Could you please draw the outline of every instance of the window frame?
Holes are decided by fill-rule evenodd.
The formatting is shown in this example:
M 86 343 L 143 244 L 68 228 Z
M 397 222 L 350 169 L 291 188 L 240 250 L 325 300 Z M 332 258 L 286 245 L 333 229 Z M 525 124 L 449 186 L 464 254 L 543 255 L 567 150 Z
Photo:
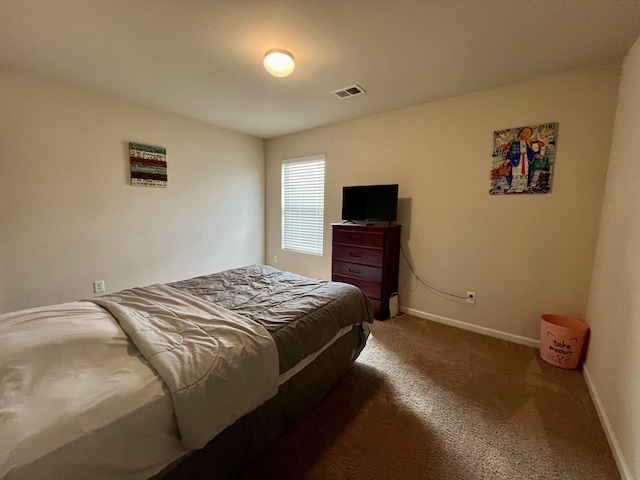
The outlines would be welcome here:
M 326 154 L 313 155 L 282 160 L 281 165 L 281 250 L 317 256 L 324 256 L 324 230 L 326 163 Z M 292 207 L 292 197 L 297 197 L 307 203 L 309 211 L 305 212 L 300 210 L 300 205 Z M 307 163 L 308 171 L 286 172 L 287 168 L 292 169 L 302 166 Z M 290 185 L 293 180 L 298 180 L 298 185 Z M 309 193 L 308 197 L 303 198 L 299 196 Z M 316 171 L 321 165 L 321 172 Z

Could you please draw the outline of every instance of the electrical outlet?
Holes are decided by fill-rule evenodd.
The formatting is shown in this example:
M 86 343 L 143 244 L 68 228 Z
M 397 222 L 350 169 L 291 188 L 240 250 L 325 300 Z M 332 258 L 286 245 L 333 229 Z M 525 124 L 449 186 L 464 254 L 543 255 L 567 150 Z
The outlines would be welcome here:
M 105 281 L 103 280 L 99 280 L 101 281 L 94 281 L 94 293 L 101 293 L 105 292 L 106 288 L 105 287 Z
M 274 255 L 273 258 L 273 263 L 277 263 L 278 262 L 278 258 L 277 255 Z
M 476 303 L 476 292 L 471 291 L 467 291 L 466 301 L 467 303 L 475 305 Z

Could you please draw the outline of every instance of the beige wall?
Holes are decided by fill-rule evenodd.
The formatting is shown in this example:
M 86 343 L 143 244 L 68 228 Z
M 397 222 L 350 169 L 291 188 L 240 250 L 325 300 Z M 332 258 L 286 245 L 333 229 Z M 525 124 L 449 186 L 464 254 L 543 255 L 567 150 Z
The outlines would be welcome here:
M 530 81 L 323 127 L 267 141 L 267 229 L 266 258 L 272 263 L 274 254 L 278 257 L 277 267 L 312 276 L 330 279 L 331 238 L 329 224 L 340 220 L 342 185 L 355 184 L 400 183 L 400 222 L 403 226 L 402 245 L 420 277 L 437 288 L 465 296 L 467 290 L 477 291 L 476 307 L 432 293 L 412 279 L 406 264 L 401 263 L 400 290 L 412 286 L 400 295 L 400 306 L 427 317 L 461 323 L 534 341 L 539 337 L 539 318 L 541 313 L 559 313 L 584 318 L 588 294 L 616 103 L 620 64 L 616 62 L 539 78 Z M 544 122 L 559 122 L 556 165 L 551 195 L 490 196 L 488 192 L 493 130 Z M 325 215 L 326 221 L 324 257 L 316 257 L 280 251 L 280 160 L 320 153 L 327 154 Z M 367 101 L 367 96 L 344 100 L 344 109 L 349 102 Z
M 264 144 L 262 140 L 175 116 L 137 107 L 74 87 L 10 70 L 0 68 L 0 277 L 0 312 L 93 296 L 93 280 L 106 280 L 107 291 L 159 282 L 170 281 L 264 260 Z M 129 186 L 128 145 L 130 141 L 162 146 L 167 149 L 168 189 Z
M 634 143 L 640 134 L 640 40 L 625 61 L 606 193 L 588 309 L 587 302 L 615 109 L 619 70 L 618 63 L 575 70 L 522 83 L 324 127 L 268 141 L 264 172 L 264 141 L 186 119 L 129 105 L 85 90 L 0 67 L 0 312 L 92 296 L 92 280 L 105 279 L 108 291 L 183 278 L 264 260 L 264 197 L 266 180 L 266 252 L 269 263 L 278 255 L 277 267 L 320 278 L 330 278 L 330 223 L 340 220 L 341 186 L 349 184 L 400 183 L 403 246 L 419 274 L 436 287 L 460 294 L 475 289 L 479 302 L 474 308 L 432 293 L 413 282 L 405 263 L 401 270 L 401 305 L 413 311 L 532 339 L 537 338 L 540 313 L 551 312 L 586 317 L 593 330 L 585 372 L 625 478 L 640 478 L 640 325 L 638 321 L 640 276 L 637 258 L 640 247 L 640 202 L 637 195 L 640 166 Z M 550 121 L 560 122 L 553 194 L 538 196 L 492 197 L 487 194 L 492 132 L 497 129 Z M 326 152 L 327 158 L 325 255 L 320 258 L 280 251 L 280 160 Z M 161 145 L 168 150 L 169 184 L 167 189 L 131 187 L 128 181 L 128 141 Z
M 640 39 L 638 39 L 625 60 L 620 88 L 618 105 L 598 243 L 587 315 L 592 334 L 584 373 L 591 386 L 594 399 L 598 406 L 624 479 L 640 479 L 640 212 L 640 156 L 637 145 L 640 138 Z

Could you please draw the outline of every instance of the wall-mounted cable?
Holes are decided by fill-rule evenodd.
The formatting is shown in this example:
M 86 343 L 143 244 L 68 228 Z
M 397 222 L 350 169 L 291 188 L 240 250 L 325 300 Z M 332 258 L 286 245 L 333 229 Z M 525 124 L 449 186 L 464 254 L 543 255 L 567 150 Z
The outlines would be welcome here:
M 462 299 L 467 299 L 467 295 L 459 295 L 442 290 L 438 289 L 421 279 L 409 261 L 405 253 L 402 245 L 400 245 L 400 250 L 403 258 L 411 272 L 413 276 L 417 279 L 419 283 L 423 285 L 430 290 L 453 298 Z M 407 286 L 402 291 L 406 290 Z

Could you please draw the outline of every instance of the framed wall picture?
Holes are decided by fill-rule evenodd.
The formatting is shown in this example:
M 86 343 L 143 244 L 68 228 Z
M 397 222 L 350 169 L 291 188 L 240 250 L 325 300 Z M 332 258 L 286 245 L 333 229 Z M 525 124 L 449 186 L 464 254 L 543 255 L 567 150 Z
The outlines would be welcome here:
M 129 143 L 129 148 L 131 175 L 131 184 L 135 186 L 163 187 L 167 187 L 167 174 L 166 149 L 161 147 L 145 145 L 136 143 Z
M 493 150 L 490 177 L 490 195 L 519 194 L 542 194 L 551 192 L 551 182 L 555 157 L 557 131 L 558 123 L 545 123 L 501 130 L 494 132 Z

